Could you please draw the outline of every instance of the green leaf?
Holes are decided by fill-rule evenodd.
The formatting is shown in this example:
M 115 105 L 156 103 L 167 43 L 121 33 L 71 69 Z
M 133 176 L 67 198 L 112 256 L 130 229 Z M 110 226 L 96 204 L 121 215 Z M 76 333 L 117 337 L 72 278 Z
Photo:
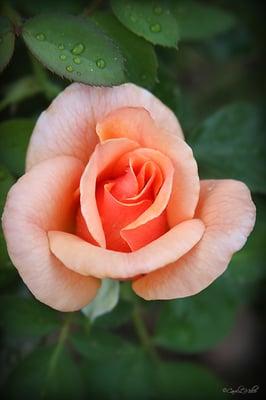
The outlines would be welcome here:
M 137 399 L 142 400 L 154 399 L 155 395 L 154 381 L 153 380 L 154 370 L 153 366 L 144 353 L 140 348 L 124 341 L 118 337 L 111 337 L 107 334 L 103 336 L 95 334 L 94 336 L 84 337 L 82 354 L 88 359 L 87 363 L 84 359 L 83 370 L 84 381 L 87 383 L 87 392 L 88 398 L 96 398 L 109 400 L 122 399 L 133 400 Z M 79 350 L 81 350 L 81 344 L 79 344 Z M 86 348 L 86 342 L 88 347 Z
M 0 224 L 0 272 L 1 276 L 0 277 L 1 287 L 4 286 L 5 282 L 9 280 L 9 277 L 13 278 L 15 274 L 7 272 L 7 270 L 10 266 L 11 263 L 7 252 L 5 240 L 2 229 Z M 0 165 L 0 217 L 3 211 L 8 191 L 15 181 L 14 178 L 4 166 Z M 2 270 L 5 268 L 5 271 Z
M 99 12 L 93 15 L 93 18 L 96 22 L 106 33 L 109 36 L 118 44 L 125 61 L 125 70 L 128 80 L 139 85 L 149 88 L 153 87 L 157 76 L 157 61 L 156 54 L 152 45 L 148 43 L 143 39 L 135 35 L 128 30 L 110 13 Z
M 24 298 L 13 295 L 5 295 L 0 297 L 0 313 L 1 317 L 0 324 L 1 328 L 9 335 L 17 337 L 24 336 L 32 336 L 37 337 L 49 334 L 60 327 L 60 323 L 57 312 L 31 298 Z
M 50 347 L 43 347 L 36 350 L 29 355 L 13 370 L 5 384 L 4 389 L 4 393 L 8 399 L 32 399 L 39 400 L 43 399 L 56 400 L 75 400 L 84 399 L 84 389 L 82 380 L 78 368 L 65 350 L 58 351 L 58 347 L 52 346 Z
M 263 283 L 266 277 L 265 264 L 265 231 L 266 209 L 266 198 L 262 196 L 256 196 L 253 200 L 255 201 L 257 214 L 255 227 L 243 249 L 234 256 L 223 277 L 234 295 L 242 302 L 248 302 L 254 299 L 258 294 L 258 287 L 261 281 Z
M 191 0 L 179 0 L 173 2 L 173 11 L 177 21 L 181 40 L 199 40 L 211 37 L 217 34 L 225 32 L 232 28 L 236 23 L 235 17 L 230 13 L 214 6 Z
M 195 157 L 198 162 L 200 171 L 200 176 L 206 178 L 229 178 L 238 179 L 245 182 L 251 190 L 261 193 L 266 193 L 266 171 L 265 166 L 266 152 L 265 141 L 263 136 L 264 132 L 262 114 L 258 108 L 251 104 L 242 102 L 229 105 L 218 111 L 204 121 L 195 131 L 191 140 Z
M 56 0 L 56 2 L 53 0 L 38 1 L 34 0 L 16 0 L 16 4 L 20 5 L 23 10 L 24 11 L 31 15 L 34 15 L 44 13 L 62 13 L 77 14 L 81 13 L 83 9 L 87 4 L 86 0 Z
M 71 336 L 71 341 L 77 351 L 86 358 L 92 362 L 104 362 L 116 358 L 124 357 L 128 358 L 133 355 L 136 349 L 132 344 L 127 341 L 116 335 L 93 328 L 91 333 L 88 335 L 81 332 L 78 332 L 72 335 Z
M 39 84 L 33 76 L 26 76 L 14 82 L 6 87 L 4 98 L 0 102 L 0 111 L 11 105 L 19 103 L 40 93 L 42 90 Z
M 82 311 L 92 322 L 98 317 L 104 314 L 109 312 L 117 305 L 119 297 L 119 282 L 115 280 L 109 279 L 103 279 L 102 282 L 101 287 L 98 292 L 97 295 L 93 301 L 82 309 Z
M 12 25 L 8 18 L 0 16 L 0 72 L 6 67 L 10 60 L 14 52 L 15 38 Z
M 235 318 L 236 308 L 236 303 L 234 298 L 226 287 L 221 279 L 220 279 L 200 293 L 191 297 L 187 298 L 170 301 L 162 305 L 160 316 L 157 325 L 154 339 L 155 343 L 163 347 L 174 351 L 191 353 L 204 351 L 213 347 L 229 333 L 232 327 Z
M 216 376 L 205 368 L 199 365 L 187 362 L 183 363 L 175 363 L 172 362 L 160 364 L 157 368 L 156 373 L 157 377 L 155 381 L 157 388 L 157 399 L 173 399 L 192 400 L 196 399 L 201 400 L 225 399 L 225 395 L 222 391 L 223 385 Z
M 24 171 L 26 152 L 28 144 L 35 122 L 33 119 L 27 118 L 18 119 L 8 120 L 0 123 L 0 162 L 6 166 L 14 175 L 18 176 L 22 175 Z
M 121 326 L 126 324 L 130 319 L 132 314 L 133 306 L 128 302 L 120 299 L 116 307 L 109 313 L 103 315 L 95 321 L 95 326 L 104 329 L 115 329 Z
M 67 15 L 61 15 L 47 14 L 34 17 L 26 22 L 22 32 L 24 40 L 34 56 L 53 72 L 68 79 L 94 85 L 110 85 L 119 84 L 125 81 L 123 69 L 123 60 L 117 47 L 91 20 Z
M 0 165 L 0 214 L 1 216 L 5 203 L 7 194 L 10 188 L 13 184 L 14 182 L 14 178 L 4 166 Z
M 179 36 L 177 23 L 169 8 L 165 2 L 161 1 L 139 1 L 129 0 L 125 2 L 120 0 L 112 0 L 111 3 L 113 11 L 116 16 L 120 21 L 120 22 L 137 35 L 143 37 L 148 41 L 154 44 L 176 48 Z
M 104 334 L 97 330 L 92 332 L 89 336 L 82 334 L 74 334 L 71 338 L 72 343 L 77 351 L 88 360 L 84 362 L 83 371 L 84 379 L 87 384 L 88 390 L 88 394 L 93 398 L 102 398 L 107 400 L 118 399 L 159 399 L 192 399 L 197 398 L 201 399 L 203 395 L 205 399 L 219 398 L 219 394 L 223 395 L 221 389 L 223 386 L 216 377 L 204 368 L 190 363 L 163 363 L 159 362 L 155 364 L 150 362 L 140 348 L 121 339 L 120 337 L 106 333 Z

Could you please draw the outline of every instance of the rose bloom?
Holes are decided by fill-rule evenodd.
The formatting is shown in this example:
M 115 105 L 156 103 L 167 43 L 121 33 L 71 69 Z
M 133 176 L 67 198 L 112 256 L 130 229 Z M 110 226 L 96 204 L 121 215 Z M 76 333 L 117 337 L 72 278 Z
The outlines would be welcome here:
M 148 91 L 131 84 L 110 88 L 91 87 L 75 83 L 66 88 L 39 117 L 28 148 L 25 173 L 9 191 L 3 217 L 3 228 L 10 256 L 23 280 L 37 299 L 58 310 L 71 311 L 80 309 L 94 299 L 101 284 L 101 279 L 131 280 L 134 293 L 148 300 L 172 299 L 193 295 L 205 288 L 224 272 L 234 252 L 241 249 L 254 226 L 255 210 L 248 188 L 241 182 L 234 180 L 199 180 L 197 165 L 190 147 L 185 143 L 182 131 L 174 114 Z

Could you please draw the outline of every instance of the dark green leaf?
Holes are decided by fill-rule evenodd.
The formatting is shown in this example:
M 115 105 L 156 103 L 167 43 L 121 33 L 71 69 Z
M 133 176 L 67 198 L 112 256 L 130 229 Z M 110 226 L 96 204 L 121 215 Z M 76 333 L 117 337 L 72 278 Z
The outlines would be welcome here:
M 13 184 L 14 182 L 14 178 L 9 172 L 3 165 L 0 165 L 0 215 L 1 215 L 3 210 L 6 199 L 7 194 L 10 188 Z
M 266 193 L 266 171 L 265 167 L 266 151 L 264 136 L 263 118 L 260 110 L 251 104 L 242 102 L 244 103 L 235 103 L 225 107 L 206 119 L 199 128 L 196 129 L 192 138 L 192 146 L 196 159 L 199 163 L 200 175 L 205 178 L 232 178 L 241 180 L 245 182 L 251 190 L 262 193 Z
M 125 81 L 123 69 L 123 60 L 117 47 L 91 20 L 72 16 L 57 14 L 38 15 L 27 21 L 23 28 L 23 37 L 27 45 L 33 54 L 38 59 L 53 72 L 68 79 L 94 85 L 110 85 L 119 84 Z
M 196 399 L 201 400 L 225 399 L 225 395 L 222 391 L 223 385 L 211 372 L 199 365 L 191 363 L 162 363 L 156 371 L 157 378 L 155 382 L 158 389 L 157 396 L 158 400 L 161 399 L 173 400 L 177 399 L 188 400 L 192 400 Z
M 5 239 L 3 235 L 2 229 L 0 224 L 0 271 L 1 275 L 0 280 L 2 282 L 0 286 L 4 285 L 5 281 L 9 279 L 9 277 L 14 276 L 14 274 L 8 272 L 11 264 L 7 251 L 6 246 Z M 5 203 L 7 194 L 10 188 L 14 182 L 14 178 L 5 167 L 0 165 L 0 217 L 2 214 Z M 2 270 L 5 269 L 5 271 Z
M 5 91 L 4 98 L 0 102 L 0 111 L 11 105 L 13 105 L 35 96 L 37 94 L 41 93 L 42 89 L 36 79 L 32 76 L 26 76 L 18 80 L 7 86 Z
M 98 329 L 92 329 L 92 331 L 89 335 L 82 333 L 78 333 L 72 334 L 71 339 L 72 343 L 78 352 L 89 360 L 95 362 L 102 362 L 107 361 L 111 359 L 124 357 L 129 358 L 133 355 L 135 351 L 135 347 L 125 340 L 120 337 L 116 335 L 101 331 Z
M 265 231 L 266 209 L 266 199 L 262 196 L 255 196 L 255 202 L 257 211 L 256 222 L 254 230 L 251 234 L 244 248 L 234 256 L 228 268 L 223 277 L 225 280 L 227 285 L 230 285 L 233 294 L 238 297 L 241 301 L 245 302 L 249 301 L 258 295 L 258 286 L 263 279 L 266 280 L 265 261 L 266 256 L 265 245 Z
M 10 335 L 15 336 L 41 336 L 52 332 L 60 326 L 60 322 L 58 318 L 58 313 L 35 300 L 30 298 L 24 298 L 16 296 L 1 296 L 0 303 L 0 313 L 1 317 L 0 324 L 2 328 Z
M 44 13 L 56 13 L 60 12 L 62 13 L 77 14 L 81 13 L 83 8 L 88 2 L 85 0 L 56 0 L 56 2 L 53 0 L 38 1 L 34 0 L 16 0 L 16 3 L 26 12 L 31 15 L 34 15 Z
M 4 393 L 9 400 L 15 399 L 56 400 L 78 400 L 84 398 L 83 383 L 76 365 L 65 350 L 58 351 L 57 346 L 52 346 L 38 349 L 25 358 L 14 370 L 10 375 L 5 385 L 5 389 Z
M 12 120 L 8 120 L 0 123 L 0 162 L 5 165 L 13 174 L 18 176 L 22 175 L 24 171 L 26 152 L 28 144 L 34 125 L 35 121 L 32 119 L 16 119 Z
M 155 341 L 158 345 L 174 351 L 193 353 L 206 350 L 211 348 L 224 338 L 231 331 L 234 320 L 236 309 L 236 304 L 234 299 L 230 292 L 226 287 L 221 279 L 220 279 L 202 292 L 191 297 L 170 301 L 162 305 L 160 317 L 156 328 Z
M 96 318 L 109 312 L 116 306 L 119 299 L 119 281 L 110 279 L 103 279 L 99 290 L 94 300 L 82 309 L 82 312 L 93 322 Z
M 10 21 L 5 17 L 0 16 L 0 72 L 4 69 L 9 62 L 14 52 L 15 38 L 12 25 Z
M 154 85 L 157 73 L 157 58 L 153 46 L 140 37 L 138 37 L 125 28 L 112 14 L 100 12 L 93 16 L 97 23 L 113 40 L 117 42 L 125 60 L 125 69 L 128 80 L 134 83 L 150 88 Z
M 106 314 L 102 316 L 95 321 L 95 326 L 99 327 L 103 329 L 115 329 L 126 323 L 130 320 L 132 313 L 132 304 L 126 301 L 124 301 L 120 299 L 118 305 L 113 309 L 111 313 Z
M 87 384 L 88 397 L 109 400 L 114 399 L 138 399 L 142 400 L 154 399 L 155 395 L 155 391 L 153 377 L 154 371 L 153 367 L 141 349 L 125 342 L 118 338 L 107 338 L 107 333 L 105 337 L 96 335 L 91 338 L 88 336 L 83 339 L 83 344 L 86 349 L 86 342 L 88 346 L 88 350 L 83 349 L 83 353 L 89 360 L 84 363 L 83 370 L 84 380 Z M 94 350 L 91 349 L 93 344 Z
M 177 43 L 179 36 L 177 23 L 169 8 L 165 2 L 161 1 L 139 1 L 129 0 L 125 2 L 120 0 L 112 0 L 111 2 L 112 8 L 116 16 L 120 21 L 120 22 L 137 35 L 143 37 L 148 41 L 154 44 L 177 48 Z
M 178 0 L 173 2 L 173 12 L 176 17 L 178 25 L 180 37 L 181 39 L 198 40 L 207 38 L 226 31 L 233 27 L 236 22 L 235 18 L 232 14 L 214 6 L 191 0 Z

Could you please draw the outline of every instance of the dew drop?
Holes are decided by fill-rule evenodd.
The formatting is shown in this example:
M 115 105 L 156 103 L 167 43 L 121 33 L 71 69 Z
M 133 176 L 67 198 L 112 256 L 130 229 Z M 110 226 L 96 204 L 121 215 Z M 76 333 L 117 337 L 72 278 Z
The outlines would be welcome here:
M 79 57 L 75 57 L 74 56 L 73 61 L 75 64 L 80 64 L 81 63 L 81 59 Z
M 94 69 L 92 68 L 89 69 L 91 70 L 89 71 L 94 72 Z
M 64 50 L 65 47 L 64 44 L 63 45 L 62 43 L 58 45 L 58 49 L 60 50 Z
M 155 6 L 153 10 L 156 15 L 161 15 L 163 11 L 161 7 L 159 6 Z
M 105 68 L 106 64 L 106 63 L 102 58 L 98 58 L 100 59 L 96 60 L 96 66 L 101 69 Z
M 85 48 L 84 44 L 80 43 L 79 43 L 75 45 L 71 51 L 73 55 L 78 55 L 82 54 L 85 49 Z
M 43 33 L 39 33 L 36 35 L 36 39 L 40 41 L 44 41 L 46 38 L 46 37 Z
M 60 60 L 65 61 L 67 57 L 65 57 L 67 56 L 63 54 L 59 56 L 59 58 Z
M 69 72 L 73 72 L 74 70 L 72 66 L 70 65 L 69 64 L 66 68 L 67 71 Z
M 151 24 L 150 27 L 151 32 L 157 33 L 161 31 L 161 25 L 158 23 L 154 23 L 156 24 Z

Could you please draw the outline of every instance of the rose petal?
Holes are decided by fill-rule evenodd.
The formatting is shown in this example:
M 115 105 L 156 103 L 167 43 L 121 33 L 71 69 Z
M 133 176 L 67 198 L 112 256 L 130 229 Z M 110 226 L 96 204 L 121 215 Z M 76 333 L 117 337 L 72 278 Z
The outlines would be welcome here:
M 200 239 L 204 231 L 204 224 L 199 220 L 195 220 L 186 221 L 173 228 L 162 236 L 144 247 L 131 253 L 125 253 L 108 250 L 93 245 L 71 234 L 58 231 L 51 231 L 48 233 L 51 251 L 69 268 L 83 275 L 92 275 L 101 278 L 105 278 L 124 279 L 131 278 L 139 274 L 147 273 L 174 261 L 189 251 Z
M 96 294 L 99 284 L 97 279 L 83 276 L 66 268 L 50 251 L 47 235 L 47 231 L 53 229 L 69 230 L 73 221 L 74 213 L 76 207 L 73 195 L 75 190 L 78 186 L 83 167 L 81 162 L 71 157 L 62 156 L 41 163 L 23 176 L 12 188 L 9 193 L 3 216 L 3 228 L 6 239 L 10 257 L 24 281 L 37 299 L 56 309 L 64 311 L 73 311 L 81 308 L 90 302 Z
M 168 224 L 171 228 L 181 221 L 193 218 L 198 201 L 200 187 L 196 161 L 193 157 L 191 148 L 181 139 L 176 135 L 169 134 L 164 127 L 158 128 L 148 111 L 143 108 L 124 108 L 113 111 L 96 125 L 97 133 L 102 141 L 113 138 L 127 137 L 129 139 L 136 141 L 143 147 L 157 150 L 169 157 L 174 166 L 175 172 L 173 180 L 173 188 L 167 209 Z M 166 122 L 165 127 L 168 127 Z
M 81 84 L 75 83 L 66 88 L 52 103 L 46 111 L 42 113 L 38 120 L 33 133 L 27 155 L 27 160 L 26 164 L 27 170 L 39 162 L 58 155 L 67 155 L 77 157 L 86 164 L 98 140 L 98 138 L 95 132 L 96 123 L 103 118 L 111 111 L 121 107 L 133 107 L 137 106 L 144 107 L 150 112 L 156 123 L 160 127 L 165 127 L 169 132 L 182 138 L 183 136 L 180 126 L 173 112 L 152 94 L 146 90 L 133 84 L 126 84 L 111 88 L 103 87 L 93 87 Z
M 106 186 L 102 184 L 101 186 L 97 188 L 97 200 L 98 208 L 102 223 L 106 239 L 106 247 L 113 250 L 130 252 L 129 246 L 123 239 L 120 233 L 122 229 L 136 219 L 150 206 L 151 202 L 150 200 L 144 200 L 131 204 L 122 203 L 115 198 L 110 192 Z
M 197 293 L 205 288 L 220 275 L 224 272 L 233 254 L 242 248 L 245 243 L 248 236 L 253 228 L 255 220 L 255 207 L 252 201 L 249 190 L 242 182 L 231 180 L 207 180 L 201 182 L 201 188 L 200 201 L 196 213 L 196 217 L 202 219 L 206 227 L 206 231 L 198 244 L 186 255 L 174 263 L 151 273 L 133 283 L 133 290 L 140 296 L 148 300 L 157 299 L 171 299 L 189 296 Z
M 118 158 L 122 156 L 124 153 L 132 150 L 138 147 L 137 143 L 127 139 L 120 139 L 116 140 L 111 140 L 97 145 L 94 152 L 91 157 L 81 178 L 80 187 L 80 193 L 81 211 L 87 226 L 88 230 L 96 242 L 102 247 L 106 247 L 106 239 L 98 209 L 95 195 L 97 178 L 102 172 L 111 171 L 113 166 Z

